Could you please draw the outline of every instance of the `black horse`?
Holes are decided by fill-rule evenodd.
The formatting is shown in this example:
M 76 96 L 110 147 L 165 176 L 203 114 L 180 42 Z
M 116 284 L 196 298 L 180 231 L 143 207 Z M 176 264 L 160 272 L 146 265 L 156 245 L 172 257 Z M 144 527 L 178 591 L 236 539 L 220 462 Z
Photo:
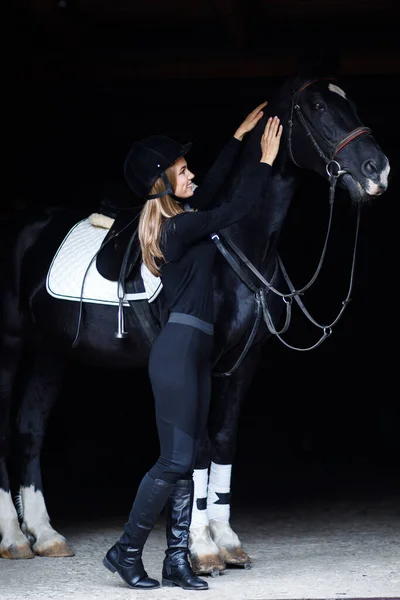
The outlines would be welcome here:
M 260 122 L 245 141 L 232 180 L 224 193 L 229 194 L 235 185 L 236 179 L 259 158 L 261 132 L 269 115 L 279 115 L 284 128 L 281 146 L 268 189 L 252 215 L 212 236 L 221 251 L 217 256 L 214 278 L 215 300 L 215 339 L 212 405 L 208 432 L 200 447 L 195 469 L 206 469 L 211 463 L 230 465 L 233 459 L 240 407 L 256 370 L 263 345 L 273 335 L 281 336 L 290 323 L 292 300 L 296 300 L 305 313 L 320 330 L 320 337 L 315 346 L 327 338 L 346 306 L 345 300 L 334 323 L 319 326 L 305 309 L 301 293 L 315 281 L 324 258 L 325 244 L 316 273 L 302 290 L 294 290 L 277 252 L 280 236 L 301 169 L 316 173 L 327 181 L 326 199 L 332 215 L 336 186 L 346 190 L 358 211 L 362 204 L 385 191 L 388 185 L 389 163 L 368 128 L 360 122 L 354 104 L 333 80 L 322 78 L 293 77 L 285 81 Z M 54 210 L 39 216 L 18 217 L 17 230 L 10 225 L 1 238 L 10 254 L 4 261 L 1 304 L 0 396 L 0 556 L 4 558 L 30 558 L 34 556 L 67 556 L 73 553 L 64 537 L 51 528 L 42 490 L 40 455 L 50 411 L 59 393 L 68 359 L 110 367 L 132 369 L 146 366 L 151 345 L 151 334 L 162 311 L 162 293 L 151 305 L 145 301 L 141 303 L 142 317 L 138 318 L 134 308 L 125 311 L 125 326 L 130 336 L 122 342 L 115 337 L 116 306 L 84 303 L 78 344 L 72 345 L 76 335 L 78 303 L 52 298 L 46 290 L 46 276 L 53 257 L 65 235 L 79 219 L 66 210 Z M 225 563 L 249 565 L 249 559 L 228 523 L 211 522 L 210 526 L 191 532 L 190 548 L 193 565 L 197 572 L 214 572 L 223 568 Z M 15 446 L 23 457 L 22 471 L 19 475 L 19 499 L 14 507 L 6 465 L 11 401 L 22 354 L 26 346 L 34 350 L 34 363 L 23 394 L 16 424 Z

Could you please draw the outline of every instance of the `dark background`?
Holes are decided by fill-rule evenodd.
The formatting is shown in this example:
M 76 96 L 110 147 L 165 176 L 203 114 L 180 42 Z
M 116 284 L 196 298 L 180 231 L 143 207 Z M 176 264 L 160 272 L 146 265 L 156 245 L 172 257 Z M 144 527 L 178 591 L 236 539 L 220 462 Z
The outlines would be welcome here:
M 320 501 L 320 497 L 384 498 L 400 490 L 400 412 L 398 406 L 398 261 L 397 240 L 399 140 L 400 66 L 399 30 L 393 2 L 383 1 L 279 1 L 247 0 L 112 2 L 34 0 L 19 6 L 14 15 L 11 40 L 12 75 L 9 88 L 11 141 L 12 185 L 0 201 L 1 213 L 63 204 L 90 215 L 106 197 L 119 206 L 127 206 L 132 200 L 122 175 L 122 162 L 131 141 L 151 133 L 163 133 L 184 141 L 195 141 L 189 163 L 199 180 L 227 139 L 250 110 L 273 94 L 285 78 L 294 74 L 300 58 L 336 61 L 338 83 L 355 100 L 362 120 L 372 131 L 393 166 L 388 191 L 363 209 L 353 299 L 328 342 L 313 352 L 296 352 L 283 347 L 276 339 L 269 342 L 242 409 L 233 478 L 233 505 Z M 88 507 L 85 515 L 126 513 L 139 480 L 158 456 L 152 398 L 146 372 L 117 373 L 73 364 L 62 394 L 52 414 L 42 458 L 45 493 L 51 514 L 69 515 Z M 319 256 L 328 216 L 328 185 L 311 174 L 302 177 L 282 235 L 281 254 L 292 279 L 298 286 L 308 280 Z M 339 192 L 331 242 L 322 276 L 307 297 L 308 306 L 318 320 L 329 322 L 335 317 L 347 292 L 356 215 L 344 193 Z M 315 342 L 318 334 L 295 309 L 287 341 L 302 348 Z

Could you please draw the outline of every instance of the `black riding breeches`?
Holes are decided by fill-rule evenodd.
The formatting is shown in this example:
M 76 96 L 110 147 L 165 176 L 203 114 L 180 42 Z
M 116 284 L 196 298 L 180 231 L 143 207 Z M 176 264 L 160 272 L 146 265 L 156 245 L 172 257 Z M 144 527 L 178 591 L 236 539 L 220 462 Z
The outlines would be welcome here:
M 143 478 L 138 490 L 127 522 L 119 542 L 125 548 L 129 546 L 142 547 L 162 508 L 165 504 L 174 485 L 179 479 L 191 479 L 196 453 L 197 443 L 206 425 L 209 409 L 211 389 L 211 365 L 210 360 L 213 342 L 213 325 L 182 313 L 172 313 L 169 320 L 163 328 L 154 343 L 150 354 L 149 373 L 155 400 L 155 408 L 160 447 L 160 455 L 157 461 Z
M 148 473 L 152 479 L 160 479 L 172 483 L 184 478 L 191 478 L 196 454 L 197 443 L 206 426 L 210 402 L 211 388 L 211 355 L 213 343 L 213 325 L 192 316 L 181 313 L 172 313 L 170 318 L 153 344 L 149 364 L 149 374 L 155 401 L 155 412 L 160 445 L 160 457 Z

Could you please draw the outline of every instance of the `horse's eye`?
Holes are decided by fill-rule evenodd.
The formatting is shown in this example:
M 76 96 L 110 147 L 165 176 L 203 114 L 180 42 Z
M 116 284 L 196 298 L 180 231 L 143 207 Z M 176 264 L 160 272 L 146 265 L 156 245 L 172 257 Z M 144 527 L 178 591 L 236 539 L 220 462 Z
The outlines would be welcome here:
M 312 109 L 318 111 L 323 111 L 325 108 L 323 104 L 318 102 L 312 104 Z

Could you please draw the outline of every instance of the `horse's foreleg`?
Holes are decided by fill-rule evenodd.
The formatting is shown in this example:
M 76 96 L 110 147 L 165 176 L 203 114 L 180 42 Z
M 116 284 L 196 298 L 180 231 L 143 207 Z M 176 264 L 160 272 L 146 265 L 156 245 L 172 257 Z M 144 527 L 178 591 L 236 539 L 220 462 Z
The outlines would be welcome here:
M 208 476 L 210 460 L 210 441 L 206 430 L 198 444 L 193 478 L 194 482 L 194 497 L 189 537 L 189 549 L 192 568 L 196 574 L 203 574 L 218 575 L 220 571 L 224 570 L 226 566 L 219 553 L 219 549 L 211 537 L 207 512 L 207 496 Z
M 231 474 L 233 461 L 235 453 L 238 427 L 241 405 L 251 381 L 258 363 L 261 349 L 260 345 L 252 348 L 240 367 L 229 379 L 224 386 L 220 386 L 219 393 L 213 395 L 213 403 L 210 416 L 211 459 L 207 498 L 207 511 L 211 536 L 218 548 L 221 556 L 227 564 L 237 565 L 249 568 L 252 561 L 244 550 L 237 534 L 231 529 L 230 522 Z
M 1 335 L 0 356 L 0 557 L 10 559 L 34 558 L 34 554 L 27 539 L 21 531 L 18 516 L 11 495 L 10 485 L 6 462 L 9 450 L 9 430 L 10 407 L 13 385 L 21 356 L 22 346 L 22 340 L 19 334 L 2 331 Z
M 42 556 L 53 557 L 74 556 L 73 552 L 62 535 L 55 531 L 51 525 L 44 498 L 40 464 L 40 455 L 44 439 L 47 421 L 53 404 L 61 390 L 65 365 L 63 359 L 56 354 L 47 352 L 38 355 L 34 362 L 34 367 L 25 390 L 17 420 L 17 438 L 16 442 L 19 452 L 22 467 L 19 494 L 19 510 L 22 521 L 21 528 L 30 541 L 35 554 Z

